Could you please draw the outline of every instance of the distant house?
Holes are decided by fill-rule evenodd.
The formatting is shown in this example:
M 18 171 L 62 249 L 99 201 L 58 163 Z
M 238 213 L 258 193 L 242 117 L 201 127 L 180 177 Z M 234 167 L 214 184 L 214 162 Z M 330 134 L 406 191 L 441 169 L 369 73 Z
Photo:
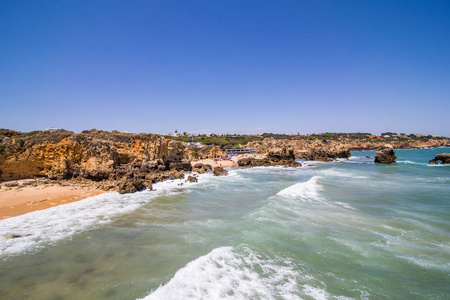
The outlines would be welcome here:
M 184 134 L 176 132 L 172 132 L 167 135 L 169 135 L 173 137 L 176 137 L 181 136 Z
M 199 142 L 188 142 L 188 146 L 192 146 L 197 148 L 201 148 L 205 146 L 201 143 Z
M 60 128 L 47 128 L 46 131 L 53 132 L 58 130 Z

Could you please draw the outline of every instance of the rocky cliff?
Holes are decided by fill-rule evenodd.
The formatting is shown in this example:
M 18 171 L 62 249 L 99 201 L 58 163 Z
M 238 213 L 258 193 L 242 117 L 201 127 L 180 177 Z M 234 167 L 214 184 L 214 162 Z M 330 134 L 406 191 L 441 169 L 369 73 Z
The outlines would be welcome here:
M 167 140 L 157 134 L 132 134 L 112 133 L 94 130 L 88 131 L 78 134 L 61 130 L 53 133 L 42 133 L 31 137 L 3 138 L 0 144 L 0 180 L 8 180 L 41 177 L 52 179 L 72 179 L 87 180 L 103 183 L 98 187 L 106 189 L 115 189 L 118 185 L 118 181 L 123 182 L 129 180 L 128 184 L 139 190 L 146 186 L 151 187 L 151 183 L 170 178 L 179 178 L 184 176 L 183 171 L 189 171 L 193 168 L 187 158 L 186 144 L 182 142 Z
M 325 141 L 315 140 L 311 141 L 303 140 L 292 140 L 282 139 L 266 138 L 260 143 L 256 142 L 250 143 L 246 146 L 256 148 L 258 153 L 270 156 L 270 154 L 273 150 L 280 149 L 288 149 L 297 158 L 308 160 L 313 160 L 324 161 L 333 160 L 339 158 L 347 158 L 351 156 L 349 146 L 343 143 L 332 141 Z
M 262 141 L 256 141 L 250 142 L 242 147 L 251 147 L 255 148 L 259 154 L 267 155 L 272 149 L 286 147 L 284 148 L 292 149 L 295 156 L 297 158 L 308 160 L 326 161 L 333 160 L 340 158 L 347 158 L 351 156 L 350 150 L 374 150 L 382 148 L 386 144 L 383 140 L 369 141 L 371 142 L 359 139 L 346 139 L 341 141 L 337 141 L 324 139 L 315 139 L 311 140 L 303 139 L 291 139 L 293 140 L 283 139 L 266 138 Z M 426 141 L 409 140 L 407 141 L 392 141 L 391 145 L 395 149 L 414 148 L 435 147 L 446 146 L 450 145 L 450 139 L 442 139 L 438 140 L 430 139 Z
M 301 166 L 301 164 L 295 161 L 295 156 L 293 147 L 287 143 L 278 143 L 274 141 L 270 140 L 265 143 L 263 142 L 265 154 L 265 157 L 261 159 L 254 158 L 252 157 L 240 159 L 237 164 L 242 167 L 268 166 L 282 165 L 286 166 L 293 167 Z M 259 151 L 262 152 L 261 148 Z

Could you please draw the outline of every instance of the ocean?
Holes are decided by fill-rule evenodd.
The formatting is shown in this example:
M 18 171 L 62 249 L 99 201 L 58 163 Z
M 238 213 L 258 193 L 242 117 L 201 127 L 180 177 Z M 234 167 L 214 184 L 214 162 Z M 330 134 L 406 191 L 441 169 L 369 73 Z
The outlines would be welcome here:
M 429 165 L 428 161 L 437 154 L 450 152 L 450 147 L 433 149 L 396 150 L 397 163 L 390 165 L 373 164 L 375 151 L 353 151 L 351 159 L 332 162 L 304 162 L 300 168 L 266 167 L 231 169 L 227 177 L 215 177 L 210 174 L 199 175 L 199 183 L 184 183 L 183 179 L 154 184 L 156 190 L 124 195 L 110 193 L 0 221 L 0 299 L 348 299 L 450 299 L 450 165 Z M 15 239 L 5 238 L 13 234 L 29 235 Z

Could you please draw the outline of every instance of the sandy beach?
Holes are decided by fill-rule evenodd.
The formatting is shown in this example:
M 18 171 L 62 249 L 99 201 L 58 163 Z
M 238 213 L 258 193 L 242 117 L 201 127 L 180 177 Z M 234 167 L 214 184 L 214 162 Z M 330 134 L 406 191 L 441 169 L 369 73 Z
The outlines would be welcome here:
M 238 165 L 237 163 L 239 159 L 250 157 L 254 157 L 258 159 L 260 159 L 264 157 L 263 155 L 257 154 L 242 154 L 240 155 L 236 155 L 231 157 L 231 159 L 200 159 L 196 161 L 191 161 L 192 165 L 195 165 L 200 163 L 203 164 L 208 164 L 212 166 L 212 168 L 219 167 L 225 167 L 223 168 L 230 167 L 237 167 Z
M 105 191 L 74 185 L 63 186 L 55 185 L 20 186 L 28 180 L 18 180 L 19 187 L 8 187 L 2 186 L 0 190 L 0 219 L 4 219 L 28 213 L 33 211 L 45 209 L 55 206 L 81 200 L 90 197 L 100 194 L 105 192 Z

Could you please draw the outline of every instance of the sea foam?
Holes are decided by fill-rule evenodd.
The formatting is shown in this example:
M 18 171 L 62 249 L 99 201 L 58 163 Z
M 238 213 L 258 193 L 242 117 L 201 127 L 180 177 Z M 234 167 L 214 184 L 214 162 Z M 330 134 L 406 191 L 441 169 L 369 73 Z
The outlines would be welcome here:
M 111 222 L 118 216 L 129 213 L 148 203 L 154 198 L 158 196 L 171 194 L 175 193 L 186 192 L 186 189 L 182 190 L 178 185 L 183 180 L 175 180 L 158 183 L 154 185 L 155 191 L 148 190 L 131 194 L 122 195 L 118 193 L 106 193 L 78 201 L 6 219 L 0 221 L 0 258 L 10 255 L 16 255 L 22 253 L 27 253 L 31 254 L 45 247 L 84 231 L 98 227 Z M 13 235 L 20 235 L 20 238 L 8 238 Z
M 300 299 L 296 279 L 300 274 L 292 269 L 288 262 L 281 263 L 262 257 L 245 246 L 240 252 L 232 247 L 221 247 L 213 250 L 209 253 L 190 262 L 184 267 L 177 271 L 173 278 L 167 284 L 160 286 L 143 300 L 160 299 L 275 299 L 279 298 L 286 299 Z
M 323 200 L 319 194 L 320 189 L 321 191 L 321 186 L 319 182 L 320 176 L 314 176 L 306 182 L 297 183 L 289 187 L 284 189 L 277 193 L 277 195 L 287 198 L 294 199 L 298 199 L 306 202 L 310 202 L 317 201 L 322 202 Z

